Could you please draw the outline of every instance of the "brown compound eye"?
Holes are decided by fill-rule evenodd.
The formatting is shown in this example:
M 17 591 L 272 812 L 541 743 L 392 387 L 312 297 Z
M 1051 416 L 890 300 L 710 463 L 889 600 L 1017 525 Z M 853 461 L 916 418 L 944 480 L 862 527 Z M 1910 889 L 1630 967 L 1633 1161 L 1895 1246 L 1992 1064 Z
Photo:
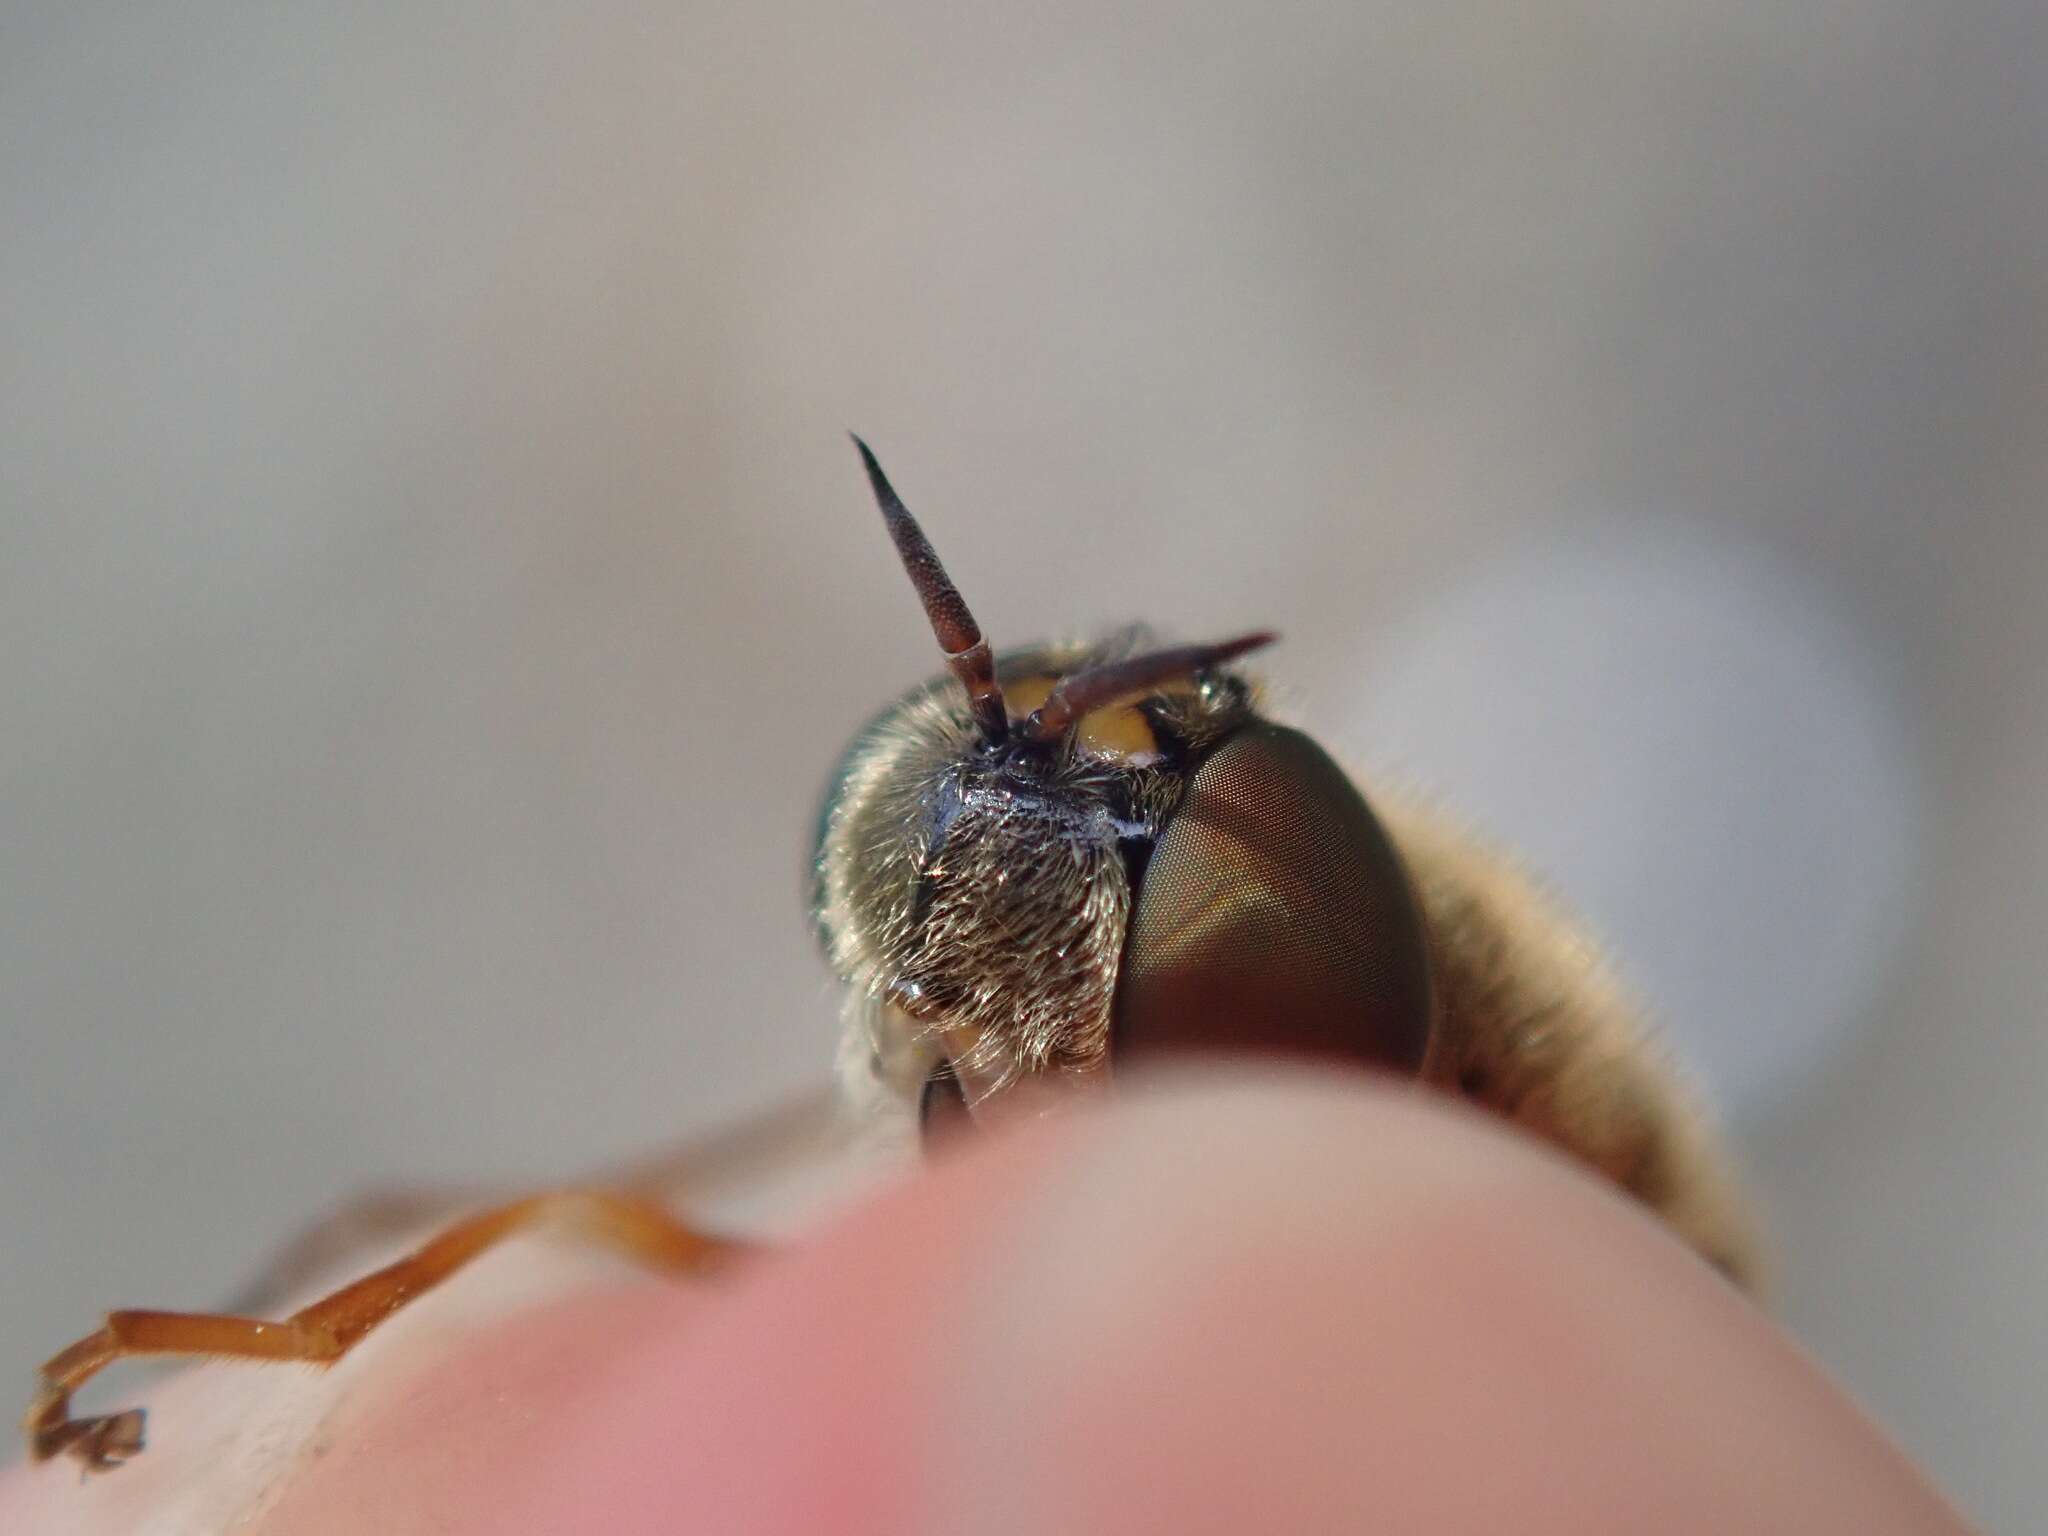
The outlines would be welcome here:
M 1332 1057 L 1410 1073 L 1419 1070 L 1430 1044 L 1434 1010 L 1425 928 L 1408 877 L 1392 842 L 1347 776 L 1313 741 L 1298 731 L 1259 721 L 1229 738 L 1197 771 L 1181 806 L 1164 828 L 1141 879 L 1122 956 L 1112 1041 L 1118 1063 L 1165 1051 L 1200 1050 Z

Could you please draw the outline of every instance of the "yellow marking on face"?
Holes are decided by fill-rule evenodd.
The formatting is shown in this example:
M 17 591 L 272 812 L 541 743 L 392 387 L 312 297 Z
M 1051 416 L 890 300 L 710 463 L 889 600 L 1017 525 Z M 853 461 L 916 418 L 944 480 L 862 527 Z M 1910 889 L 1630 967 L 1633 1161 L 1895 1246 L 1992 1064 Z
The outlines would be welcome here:
M 1161 755 L 1157 738 L 1149 721 L 1140 709 L 1130 705 L 1119 705 L 1097 710 L 1084 715 L 1079 723 L 1079 738 L 1084 749 L 1107 757 L 1136 762 L 1154 761 Z
M 1160 745 L 1148 719 L 1134 704 L 1118 704 L 1091 711 L 1078 722 L 1077 745 L 1090 754 L 1120 761 L 1147 763 L 1161 757 Z M 1013 721 L 1021 721 L 1045 703 L 1058 680 L 1051 676 L 1032 676 L 1004 686 L 1004 695 Z
M 1057 680 L 1049 675 L 1025 678 L 1004 686 L 1003 693 L 1013 721 L 1021 721 L 1045 703 Z

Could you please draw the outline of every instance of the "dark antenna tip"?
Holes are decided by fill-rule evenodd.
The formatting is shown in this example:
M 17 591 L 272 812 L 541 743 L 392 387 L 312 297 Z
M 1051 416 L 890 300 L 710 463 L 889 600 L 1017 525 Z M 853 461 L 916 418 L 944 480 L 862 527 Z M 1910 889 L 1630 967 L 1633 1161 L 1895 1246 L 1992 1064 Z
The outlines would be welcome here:
M 848 432 L 861 457 L 874 494 L 907 575 L 912 582 L 948 664 L 967 690 L 970 708 L 982 737 L 991 745 L 1001 744 L 1008 735 L 1008 710 L 995 677 L 992 653 L 971 613 L 922 530 L 892 486 L 870 447 L 857 433 Z
M 871 483 L 879 493 L 886 489 L 893 498 L 894 493 L 872 450 L 863 438 L 856 432 L 849 430 L 848 435 L 858 450 Z

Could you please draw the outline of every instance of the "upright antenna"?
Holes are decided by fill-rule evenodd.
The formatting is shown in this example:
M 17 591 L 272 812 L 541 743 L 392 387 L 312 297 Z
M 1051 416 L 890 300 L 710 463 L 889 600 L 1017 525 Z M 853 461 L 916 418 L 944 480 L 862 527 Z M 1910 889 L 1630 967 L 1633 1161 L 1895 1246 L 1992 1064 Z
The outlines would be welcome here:
M 894 490 L 868 445 L 856 434 L 849 434 L 858 448 L 877 501 L 903 565 L 919 597 L 947 663 L 966 688 L 971 711 L 983 739 L 992 746 L 1005 742 L 1009 731 L 1007 707 L 995 677 L 992 653 L 965 602 L 949 577 L 927 537 Z

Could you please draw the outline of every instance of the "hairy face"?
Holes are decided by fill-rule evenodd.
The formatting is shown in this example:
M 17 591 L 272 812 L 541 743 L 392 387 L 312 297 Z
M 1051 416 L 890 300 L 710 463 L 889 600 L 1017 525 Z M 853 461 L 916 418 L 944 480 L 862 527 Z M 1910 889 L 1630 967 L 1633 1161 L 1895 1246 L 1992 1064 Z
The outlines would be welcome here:
M 1025 1073 L 1093 1071 L 1105 1057 L 1134 880 L 1185 787 L 1187 763 L 1251 715 L 1249 690 L 1234 676 L 1212 673 L 1090 714 L 1061 742 L 985 744 L 950 677 L 935 679 L 889 708 L 855 741 L 828 801 L 818 852 L 817 912 L 834 966 L 855 988 L 854 1028 L 864 1032 L 873 1067 L 897 1092 L 914 1092 L 931 1061 L 947 1056 L 965 1080 L 988 1092 Z M 1012 717 L 1028 715 L 1061 677 L 1129 655 L 1146 637 L 1134 629 L 1101 644 L 1035 649 L 1004 657 L 996 670 Z

